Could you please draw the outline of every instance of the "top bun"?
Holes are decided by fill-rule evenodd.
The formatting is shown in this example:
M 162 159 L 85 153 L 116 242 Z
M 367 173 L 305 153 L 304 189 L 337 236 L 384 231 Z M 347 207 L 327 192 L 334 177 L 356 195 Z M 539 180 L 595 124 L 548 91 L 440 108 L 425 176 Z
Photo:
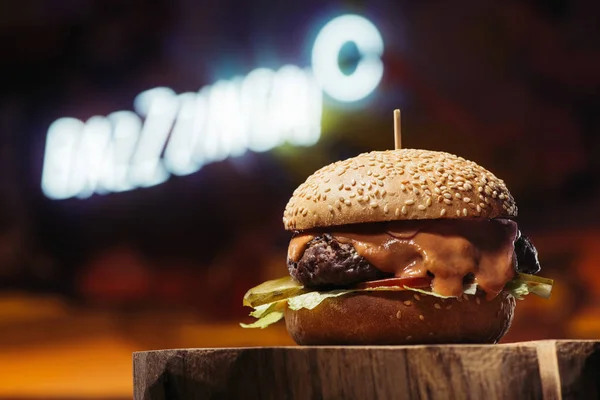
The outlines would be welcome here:
M 374 151 L 328 165 L 317 171 L 295 190 L 284 211 L 283 221 L 286 230 L 302 230 L 359 223 L 381 222 L 403 220 L 485 218 L 511 218 L 517 216 L 517 207 L 513 198 L 503 181 L 484 168 L 473 162 L 449 153 L 414 149 L 400 149 L 384 151 Z

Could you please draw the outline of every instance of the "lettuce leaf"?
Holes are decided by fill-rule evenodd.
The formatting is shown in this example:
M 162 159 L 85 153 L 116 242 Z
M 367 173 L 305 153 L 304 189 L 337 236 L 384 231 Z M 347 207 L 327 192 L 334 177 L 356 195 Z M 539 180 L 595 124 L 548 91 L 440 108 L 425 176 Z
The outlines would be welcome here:
M 339 297 L 340 296 L 351 293 L 357 290 L 336 290 L 334 291 L 318 292 L 318 291 L 306 293 L 292 298 L 287 299 L 287 303 L 289 308 L 293 310 L 299 310 L 303 308 L 310 310 L 314 309 L 316 307 L 327 298 Z
M 533 275 L 518 273 L 514 279 L 507 283 L 504 289 L 508 291 L 517 299 L 521 300 L 530 293 L 546 299 L 550 298 L 553 284 L 553 279 L 544 278 Z
M 259 328 L 263 329 L 270 325 L 279 321 L 284 317 L 284 312 L 286 305 L 286 301 L 277 301 L 275 302 L 258 306 L 249 315 L 258 319 L 258 320 L 250 324 L 246 324 L 240 323 L 240 326 L 244 328 Z
M 289 277 L 270 281 L 249 290 L 244 298 L 244 305 L 255 308 L 249 315 L 259 319 L 251 324 L 239 324 L 244 328 L 264 328 L 283 319 L 285 307 L 295 310 L 305 309 L 312 310 L 328 298 L 333 298 L 356 292 L 383 291 L 397 291 L 408 290 L 441 298 L 451 298 L 447 296 L 443 296 L 428 290 L 408 287 L 386 286 L 362 289 L 354 289 L 323 291 L 310 291 Z M 509 292 L 517 299 L 522 300 L 527 294 L 533 294 L 548 299 L 552 291 L 553 280 L 532 275 L 518 273 L 515 278 L 507 283 L 504 289 Z M 477 284 L 466 285 L 462 293 L 469 295 L 475 295 L 477 288 Z
M 262 316 L 256 321 L 250 324 L 239 323 L 242 328 L 258 328 L 263 329 L 274 323 L 278 322 L 284 317 L 284 313 L 280 311 L 275 311 Z
M 441 295 L 430 290 L 416 288 L 412 288 L 404 285 L 404 289 L 407 290 L 414 291 L 419 293 L 436 297 L 444 299 L 450 298 L 454 298 L 456 296 L 447 296 Z M 464 286 L 463 291 L 464 294 L 470 295 L 474 295 L 476 292 L 477 288 L 477 284 L 472 283 L 474 284 L 469 284 Z

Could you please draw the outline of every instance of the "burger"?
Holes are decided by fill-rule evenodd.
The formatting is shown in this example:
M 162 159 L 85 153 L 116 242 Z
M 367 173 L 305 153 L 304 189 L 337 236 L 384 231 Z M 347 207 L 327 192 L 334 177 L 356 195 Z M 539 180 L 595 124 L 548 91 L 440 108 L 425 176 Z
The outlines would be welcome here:
M 263 328 L 284 318 L 289 335 L 300 345 L 384 345 L 442 343 L 497 343 L 508 330 L 512 322 L 516 301 L 530 293 L 549 298 L 553 281 L 536 276 L 540 269 L 537 252 L 530 240 L 520 232 L 516 221 L 517 207 L 504 182 L 476 163 L 449 153 L 414 149 L 367 152 L 320 168 L 295 190 L 284 211 L 283 225 L 292 235 L 287 254 L 288 277 L 266 282 L 248 291 L 244 297 L 244 305 L 255 308 L 250 315 L 258 319 L 254 323 L 241 325 L 248 328 Z

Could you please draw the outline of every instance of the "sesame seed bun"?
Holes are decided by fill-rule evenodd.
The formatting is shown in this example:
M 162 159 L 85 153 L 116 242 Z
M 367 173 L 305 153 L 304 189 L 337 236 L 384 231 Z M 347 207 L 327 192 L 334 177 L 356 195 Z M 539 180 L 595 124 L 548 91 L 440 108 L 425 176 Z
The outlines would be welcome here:
M 449 153 L 414 149 L 400 149 L 366 153 L 325 166 L 317 171 L 298 187 L 285 208 L 283 219 L 285 230 L 301 230 L 358 223 L 447 218 L 512 218 L 517 216 L 517 208 L 513 198 L 503 181 L 487 170 L 475 163 Z
M 286 327 L 291 337 L 300 345 L 391 345 L 445 343 L 497 343 L 508 330 L 512 322 L 515 305 L 515 299 L 510 293 L 503 292 L 490 301 L 485 300 L 485 295 L 465 295 L 460 299 L 442 299 L 432 296 L 417 294 L 411 291 L 397 291 L 399 292 L 355 293 L 333 298 L 328 298 L 312 310 L 303 309 L 295 311 L 287 308 L 285 315 Z

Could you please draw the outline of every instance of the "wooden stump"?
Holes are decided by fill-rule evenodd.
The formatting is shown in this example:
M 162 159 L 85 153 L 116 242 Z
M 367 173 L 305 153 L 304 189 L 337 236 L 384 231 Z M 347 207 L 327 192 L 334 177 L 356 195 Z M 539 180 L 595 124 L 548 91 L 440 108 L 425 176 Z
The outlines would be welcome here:
M 600 399 L 600 341 L 538 341 L 496 345 L 437 345 L 381 347 L 275 347 L 165 350 L 133 353 L 135 400 L 213 399 L 559 399 Z

